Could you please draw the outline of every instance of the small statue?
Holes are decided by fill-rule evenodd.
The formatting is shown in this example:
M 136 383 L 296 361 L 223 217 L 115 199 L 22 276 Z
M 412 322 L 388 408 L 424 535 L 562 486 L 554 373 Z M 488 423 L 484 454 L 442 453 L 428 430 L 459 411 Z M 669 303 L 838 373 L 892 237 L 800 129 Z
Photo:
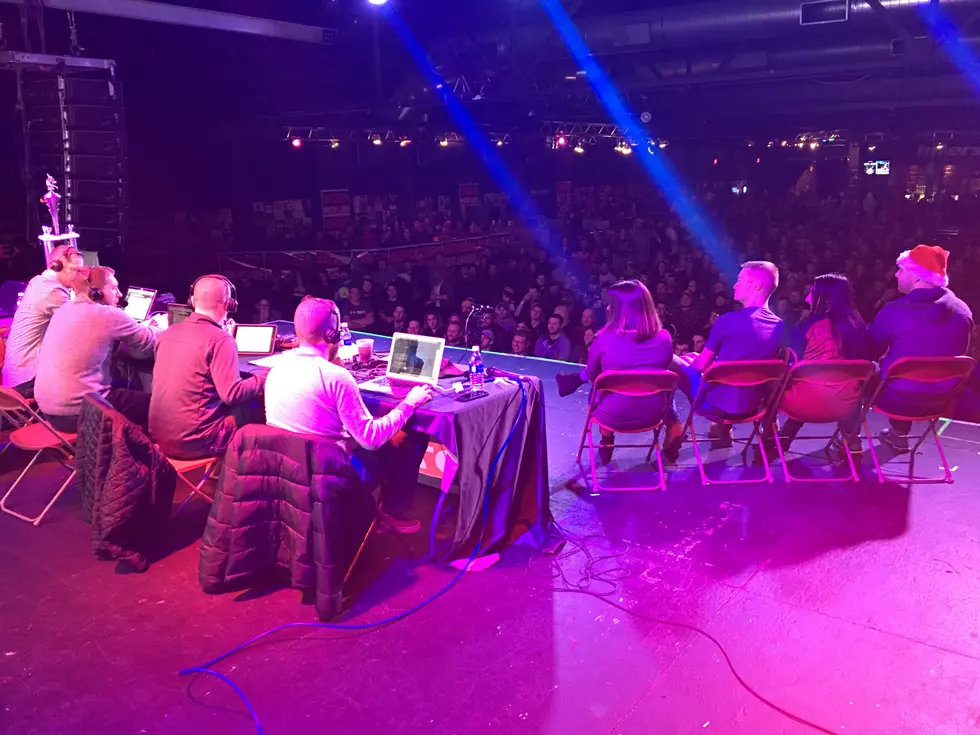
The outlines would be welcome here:
M 51 220 L 51 225 L 42 225 L 42 233 L 38 238 L 42 243 L 45 255 L 45 263 L 50 264 L 51 255 L 54 248 L 59 244 L 68 244 L 77 245 L 79 234 L 75 232 L 73 224 L 67 223 L 67 233 L 61 234 L 60 217 L 60 201 L 62 197 L 57 191 L 58 187 L 55 178 L 49 174 L 46 177 L 47 193 L 39 200 L 47 206 Z
M 50 216 L 54 235 L 61 235 L 60 228 L 59 211 L 61 196 L 57 191 L 58 187 L 55 178 L 48 173 L 46 180 L 47 193 L 41 198 L 41 202 L 47 205 Z M 47 231 L 46 226 L 43 230 Z

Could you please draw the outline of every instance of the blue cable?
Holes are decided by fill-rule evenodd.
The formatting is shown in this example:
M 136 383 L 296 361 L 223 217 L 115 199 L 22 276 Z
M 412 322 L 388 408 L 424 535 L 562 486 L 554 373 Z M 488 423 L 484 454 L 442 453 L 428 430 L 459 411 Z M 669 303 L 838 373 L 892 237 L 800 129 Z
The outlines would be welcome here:
M 226 676 L 210 668 L 216 664 L 234 655 L 262 639 L 285 629 L 294 628 L 322 628 L 336 630 L 358 631 L 379 628 L 400 621 L 433 602 L 451 589 L 461 578 L 478 554 L 483 540 L 481 536 L 466 564 L 444 587 L 414 606 L 398 614 L 379 621 L 353 625 L 307 622 L 296 622 L 284 624 L 264 632 L 199 666 L 181 670 L 178 675 L 183 676 L 196 673 L 215 676 L 230 686 L 243 702 L 252 718 L 258 735 L 264 735 L 264 731 L 253 707 L 241 689 Z M 504 452 L 525 415 L 527 396 L 522 381 L 507 377 L 509 381 L 517 384 L 521 392 L 521 404 L 517 418 L 495 457 L 490 467 L 488 475 L 483 513 L 483 526 L 485 530 L 489 512 L 491 485 L 497 465 Z

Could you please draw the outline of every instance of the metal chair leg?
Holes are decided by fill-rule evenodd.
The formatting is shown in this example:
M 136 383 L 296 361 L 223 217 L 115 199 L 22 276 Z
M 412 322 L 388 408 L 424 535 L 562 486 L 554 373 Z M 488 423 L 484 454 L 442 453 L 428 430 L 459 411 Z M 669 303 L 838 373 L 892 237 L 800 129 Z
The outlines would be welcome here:
M 363 539 L 348 568 L 343 581 L 342 586 L 346 586 L 348 581 L 377 525 L 378 521 L 376 516 L 372 521 Z
M 45 507 L 41 513 L 33 522 L 34 527 L 39 526 L 44 517 L 53 506 L 76 476 L 76 471 L 72 469 L 72 472 L 51 500 Z
M 436 563 L 436 549 L 437 531 L 438 523 L 441 517 L 442 510 L 448 494 L 440 491 L 440 496 L 435 507 L 431 522 L 429 544 L 429 558 L 432 563 Z
M 576 459 L 580 464 L 583 449 L 585 445 L 587 436 L 591 431 L 591 419 L 587 418 L 580 443 Z
M 36 519 L 25 516 L 7 508 L 6 504 L 9 498 L 22 480 L 43 453 L 43 449 L 39 450 L 13 483 L 2 498 L 0 498 L 0 509 L 8 514 L 28 522 L 32 522 Z

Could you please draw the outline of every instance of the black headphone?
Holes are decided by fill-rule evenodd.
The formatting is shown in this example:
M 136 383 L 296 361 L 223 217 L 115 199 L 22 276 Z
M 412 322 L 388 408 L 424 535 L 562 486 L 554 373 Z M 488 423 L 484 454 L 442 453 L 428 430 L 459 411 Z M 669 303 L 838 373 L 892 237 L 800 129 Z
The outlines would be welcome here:
M 218 279 L 226 283 L 229 288 L 230 296 L 225 303 L 228 314 L 235 314 L 238 308 L 237 294 L 236 287 L 229 278 L 219 274 L 207 274 L 199 277 L 191 284 L 189 297 L 187 302 L 190 306 L 194 306 L 193 294 L 197 284 L 202 280 L 206 278 L 213 278 Z
M 56 259 L 51 262 L 48 267 L 53 272 L 58 273 L 63 271 L 65 266 L 64 263 L 64 259 L 69 256 L 77 255 L 79 251 L 73 248 L 66 248 L 64 252 Z
M 324 336 L 324 339 L 327 344 L 336 344 L 340 343 L 342 336 L 340 330 L 341 318 L 341 314 L 335 302 L 332 300 L 314 296 L 307 294 L 302 300 L 315 300 L 323 302 L 329 302 L 332 306 L 332 314 L 334 321 L 335 327 L 327 331 Z

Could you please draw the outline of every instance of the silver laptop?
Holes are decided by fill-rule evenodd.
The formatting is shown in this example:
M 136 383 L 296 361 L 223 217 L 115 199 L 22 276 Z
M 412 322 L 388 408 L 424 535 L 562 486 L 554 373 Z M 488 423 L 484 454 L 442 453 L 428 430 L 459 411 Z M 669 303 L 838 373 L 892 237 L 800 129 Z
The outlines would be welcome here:
M 234 334 L 239 355 L 270 355 L 275 352 L 277 329 L 275 324 L 262 325 L 242 324 L 236 324 Z
M 156 290 L 137 287 L 130 287 L 126 294 L 126 298 L 127 304 L 124 311 L 135 320 L 139 322 L 145 321 L 148 317 L 152 308 L 157 292 Z
M 395 333 L 392 338 L 388 364 L 385 376 L 358 385 L 361 390 L 392 395 L 402 395 L 418 385 L 428 385 L 437 389 L 445 343 L 444 339 L 426 336 Z

